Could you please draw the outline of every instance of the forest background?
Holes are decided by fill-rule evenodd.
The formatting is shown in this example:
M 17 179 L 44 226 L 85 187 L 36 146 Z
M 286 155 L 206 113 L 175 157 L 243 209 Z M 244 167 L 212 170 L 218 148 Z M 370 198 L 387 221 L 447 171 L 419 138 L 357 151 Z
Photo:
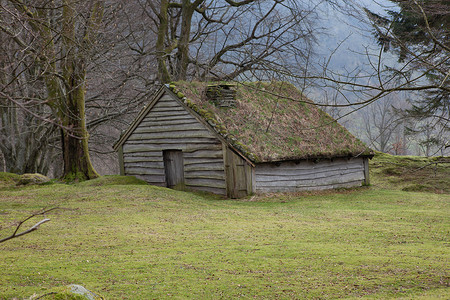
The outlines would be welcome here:
M 372 148 L 383 152 L 406 155 L 443 156 L 449 153 L 449 31 L 450 10 L 448 2 L 435 0 L 425 1 L 408 0 L 386 1 L 260 1 L 254 0 L 188 1 L 151 0 L 122 2 L 93 0 L 88 1 L 66 0 L 45 2 L 34 0 L 0 0 L 0 171 L 19 173 L 38 173 L 70 180 L 95 178 L 99 174 L 114 174 L 118 172 L 116 156 L 111 146 L 160 84 L 176 80 L 221 80 L 234 81 L 283 80 L 292 82 L 305 94 Z

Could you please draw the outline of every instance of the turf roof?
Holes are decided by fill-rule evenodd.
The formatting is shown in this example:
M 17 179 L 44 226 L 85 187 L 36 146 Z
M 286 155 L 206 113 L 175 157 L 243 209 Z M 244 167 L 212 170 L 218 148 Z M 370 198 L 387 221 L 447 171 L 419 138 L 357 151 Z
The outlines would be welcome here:
M 228 108 L 221 108 L 213 104 L 206 96 L 205 89 L 213 83 L 183 81 L 170 84 L 170 89 L 190 107 L 200 115 L 222 136 L 254 162 L 262 162 L 336 157 L 352 157 L 364 155 L 371 155 L 372 151 L 336 121 L 320 109 L 310 100 L 302 96 L 301 92 L 290 83 L 282 82 L 269 82 L 237 83 L 235 87 L 236 91 L 236 107 Z

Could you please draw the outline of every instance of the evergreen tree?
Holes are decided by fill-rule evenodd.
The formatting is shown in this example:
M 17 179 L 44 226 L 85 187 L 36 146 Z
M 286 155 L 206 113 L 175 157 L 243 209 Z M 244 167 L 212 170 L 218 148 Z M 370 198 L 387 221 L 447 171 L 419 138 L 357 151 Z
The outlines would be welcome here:
M 368 16 L 374 28 L 374 33 L 384 51 L 389 51 L 396 54 L 402 65 L 401 69 L 392 68 L 391 71 L 398 74 L 398 77 L 403 77 L 405 86 L 418 83 L 417 81 L 413 82 L 408 80 L 412 75 L 423 74 L 420 79 L 420 83 L 426 82 L 435 88 L 423 89 L 418 97 L 410 101 L 411 107 L 402 111 L 404 117 L 415 119 L 418 127 L 410 131 L 416 132 L 423 122 L 434 124 L 438 134 L 428 136 L 430 140 L 420 141 L 427 145 L 431 143 L 449 147 L 448 142 L 445 141 L 445 133 L 450 131 L 449 123 L 450 99 L 450 2 L 443 0 L 418 1 L 414 0 L 390 0 L 397 5 L 398 10 L 387 10 L 387 16 L 382 16 L 366 10 Z M 442 138 L 440 142 L 436 141 L 438 135 Z

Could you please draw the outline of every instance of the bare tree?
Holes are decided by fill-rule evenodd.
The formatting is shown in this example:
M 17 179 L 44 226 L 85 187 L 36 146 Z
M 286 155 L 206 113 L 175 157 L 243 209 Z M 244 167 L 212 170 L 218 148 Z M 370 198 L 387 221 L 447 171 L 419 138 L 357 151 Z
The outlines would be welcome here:
M 6 171 L 17 173 L 32 173 L 37 172 L 46 173 L 52 160 L 44 158 L 53 156 L 56 127 L 42 119 L 50 117 L 50 109 L 44 105 L 43 93 L 45 86 L 44 82 L 36 77 L 38 70 L 34 55 L 30 55 L 29 51 L 24 51 L 24 46 L 32 44 L 32 37 L 24 37 L 11 36 L 11 32 L 4 31 L 10 28 L 20 28 L 22 24 L 18 19 L 9 17 L 2 12 L 0 16 L 0 38 L 0 139 L 0 151 L 3 157 Z M 4 0 L 0 4 L 4 7 Z
M 390 25 L 392 20 L 378 18 L 355 2 L 346 1 L 346 7 L 335 1 L 325 1 L 340 9 L 351 7 L 353 16 L 358 8 L 360 18 L 369 16 L 380 36 L 390 38 L 376 51 L 367 47 L 365 53 L 370 70 L 346 70 L 340 73 L 328 67 L 336 52 L 331 53 L 329 60 L 314 64 L 313 47 L 317 32 L 321 29 L 317 22 L 317 4 L 288 0 L 222 0 L 218 1 L 180 0 L 151 0 L 117 3 L 94 0 L 85 1 L 61 0 L 42 3 L 38 1 L 0 0 L 2 12 L 0 27 L 3 48 L 7 54 L 1 62 L 0 98 L 5 116 L 20 108 L 18 128 L 43 128 L 24 140 L 35 141 L 59 132 L 59 143 L 49 146 L 49 152 L 60 147 L 64 160 L 64 176 L 90 178 L 97 176 L 90 160 L 89 148 L 100 155 L 111 153 L 102 144 L 109 143 L 126 124 L 126 115 L 136 111 L 154 89 L 155 83 L 164 83 L 174 80 L 228 80 L 281 79 L 296 82 L 306 89 L 312 81 L 326 89 L 333 99 L 320 105 L 332 108 L 338 119 L 397 91 L 429 91 L 440 94 L 444 104 L 448 90 L 448 42 L 431 25 L 424 22 L 422 27 L 430 37 L 430 43 L 415 47 L 399 38 Z M 393 42 L 397 45 L 405 44 L 406 54 L 397 68 L 387 67 L 384 61 L 385 50 L 395 48 Z M 429 20 L 428 7 L 414 0 L 410 0 L 423 20 Z M 24 137 L 27 130 L 19 130 L 13 135 L 3 131 L 0 136 L 9 143 L 13 136 Z M 444 120 L 448 120 L 448 110 L 442 109 L 433 114 Z M 5 117 L 0 129 L 10 130 L 15 127 Z M 340 114 L 335 111 L 341 107 L 350 109 Z M 38 153 L 38 158 L 49 154 L 46 150 Z M 428 79 L 430 75 L 440 74 L 437 80 Z M 4 147 L 1 151 L 6 158 L 9 150 Z
M 364 112 L 364 119 L 365 133 L 372 146 L 377 150 L 385 153 L 392 150 L 392 140 L 394 132 L 398 125 L 397 121 L 398 117 L 393 111 L 391 102 L 384 99 L 382 99 L 371 105 L 371 107 Z
M 269 68 L 273 69 L 283 67 L 282 56 L 286 58 L 294 53 L 300 56 L 308 52 L 304 50 L 311 46 L 314 32 L 312 22 L 314 15 L 313 7 L 308 8 L 300 5 L 298 1 L 265 1 L 253 0 L 235 1 L 229 0 L 213 1 L 187 0 L 173 1 L 167 0 L 139 2 L 148 17 L 150 28 L 154 27 L 157 37 L 154 47 L 154 56 L 158 66 L 158 77 L 161 82 L 168 82 L 172 80 L 201 79 L 231 80 L 248 71 L 264 70 Z
M 0 25 L 0 29 L 30 57 L 30 63 L 24 68 L 24 72 L 33 72 L 33 79 L 26 82 L 30 86 L 34 80 L 41 82 L 43 87 L 39 92 L 39 97 L 31 99 L 34 105 L 46 105 L 52 112 L 50 121 L 59 126 L 61 134 L 61 143 L 64 165 L 64 177 L 86 179 L 98 177 L 91 163 L 88 148 L 88 136 L 85 113 L 86 71 L 91 54 L 96 45 L 96 38 L 102 24 L 104 8 L 104 1 L 79 2 L 74 0 L 64 0 L 51 2 L 10 0 L 2 2 L 2 10 L 8 14 L 9 18 L 15 20 L 14 24 L 20 24 L 13 27 L 3 21 Z M 17 104 L 12 94 L 6 94 L 5 90 L 9 83 L 1 87 L 2 95 L 8 100 Z

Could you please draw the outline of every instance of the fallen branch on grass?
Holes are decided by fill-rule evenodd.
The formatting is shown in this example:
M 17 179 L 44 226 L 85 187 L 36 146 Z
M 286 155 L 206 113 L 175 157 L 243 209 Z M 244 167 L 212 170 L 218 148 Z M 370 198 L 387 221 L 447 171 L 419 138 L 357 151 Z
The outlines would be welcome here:
M 38 222 L 30 228 L 29 229 L 19 233 L 18 232 L 21 226 L 27 221 L 34 217 L 39 215 L 43 215 L 51 211 L 59 208 L 60 207 L 55 207 L 53 208 L 34 213 L 23 220 L 19 222 L 14 231 L 11 235 L 2 239 L 0 239 L 0 243 L 2 243 L 11 239 L 16 238 L 21 236 L 32 232 L 38 229 L 40 225 L 49 221 L 51 220 L 47 218 L 46 218 Z

